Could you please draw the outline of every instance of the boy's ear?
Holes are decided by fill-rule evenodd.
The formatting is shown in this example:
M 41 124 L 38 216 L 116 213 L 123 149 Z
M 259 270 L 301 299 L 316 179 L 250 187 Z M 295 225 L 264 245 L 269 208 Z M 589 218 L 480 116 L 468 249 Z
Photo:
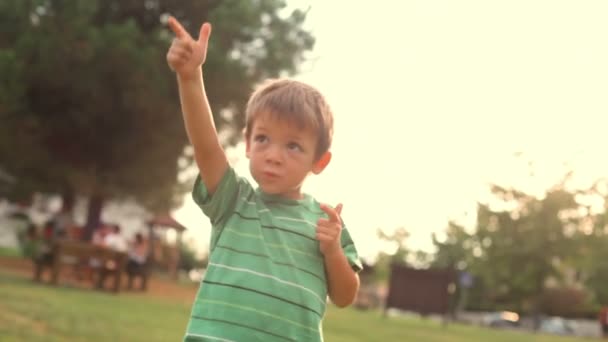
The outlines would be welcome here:
M 327 151 L 317 160 L 313 166 L 312 171 L 315 174 L 320 174 L 327 166 L 331 160 L 332 155 L 331 152 Z

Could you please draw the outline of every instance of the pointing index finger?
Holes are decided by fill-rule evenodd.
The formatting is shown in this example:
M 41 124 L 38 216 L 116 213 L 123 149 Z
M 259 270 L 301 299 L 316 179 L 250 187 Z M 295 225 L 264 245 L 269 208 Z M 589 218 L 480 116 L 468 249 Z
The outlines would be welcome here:
M 186 38 L 191 36 L 188 33 L 178 21 L 172 15 L 168 20 L 168 25 L 170 28 L 175 34 L 177 38 L 181 39 Z
M 341 220 L 339 216 L 339 211 L 341 211 L 341 205 L 338 206 L 340 207 L 335 209 L 330 206 L 325 204 L 321 204 L 320 207 L 328 216 L 331 222 L 341 222 Z

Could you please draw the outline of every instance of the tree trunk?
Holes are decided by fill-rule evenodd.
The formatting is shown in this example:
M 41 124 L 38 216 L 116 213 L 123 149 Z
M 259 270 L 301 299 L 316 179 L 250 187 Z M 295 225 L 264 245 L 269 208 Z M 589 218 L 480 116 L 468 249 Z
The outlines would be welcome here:
M 546 276 L 543 274 L 539 274 L 536 280 L 536 290 L 534 291 L 533 300 L 534 309 L 533 310 L 533 331 L 538 332 L 540 328 L 542 321 L 542 317 L 544 313 L 544 309 L 541 305 L 541 297 L 544 287 L 545 280 Z
M 73 190 L 69 188 L 66 188 L 62 193 L 62 205 L 61 212 L 66 212 L 70 214 L 70 215 L 73 214 L 73 209 L 75 202 L 75 194 Z
M 75 200 L 75 193 L 70 187 L 66 186 L 61 193 L 62 204 L 59 212 L 55 215 L 53 219 L 55 223 L 55 233 L 57 237 L 70 238 L 76 237 L 76 232 L 74 229 L 75 224 L 73 211 Z
M 85 241 L 91 241 L 94 231 L 99 227 L 100 223 L 100 217 L 104 202 L 103 196 L 99 194 L 95 194 L 90 197 L 88 206 L 87 217 L 87 221 L 84 228 L 83 239 Z

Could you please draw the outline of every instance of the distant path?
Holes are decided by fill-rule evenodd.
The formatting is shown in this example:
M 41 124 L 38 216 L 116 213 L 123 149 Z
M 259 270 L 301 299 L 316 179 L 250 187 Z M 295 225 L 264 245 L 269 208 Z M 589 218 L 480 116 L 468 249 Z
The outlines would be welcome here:
M 131 291 L 127 291 L 122 288 L 119 296 L 127 295 L 128 296 L 139 296 L 146 295 L 174 301 L 180 301 L 186 303 L 192 303 L 198 288 L 196 284 L 179 284 L 173 281 L 162 279 L 152 274 L 148 282 L 148 290 L 145 292 Z M 33 274 L 32 263 L 29 259 L 24 258 L 6 257 L 0 256 L 0 270 L 26 278 L 31 279 Z M 91 288 L 91 283 L 81 282 L 75 286 L 86 288 Z M 74 285 L 71 281 L 69 285 Z

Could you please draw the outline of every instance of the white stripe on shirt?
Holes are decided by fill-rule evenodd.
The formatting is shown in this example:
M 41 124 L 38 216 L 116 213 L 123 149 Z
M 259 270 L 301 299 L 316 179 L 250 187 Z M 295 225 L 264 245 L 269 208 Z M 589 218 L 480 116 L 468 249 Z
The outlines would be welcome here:
M 320 303 L 324 304 L 327 302 L 320 298 L 318 294 L 311 290 L 301 285 L 280 279 L 280 278 L 248 269 L 229 266 L 224 264 L 212 263 L 210 261 L 209 265 L 217 267 L 231 270 L 236 272 L 240 272 L 252 274 L 262 277 L 271 279 L 283 284 L 301 289 L 312 294 L 315 298 L 319 300 Z

